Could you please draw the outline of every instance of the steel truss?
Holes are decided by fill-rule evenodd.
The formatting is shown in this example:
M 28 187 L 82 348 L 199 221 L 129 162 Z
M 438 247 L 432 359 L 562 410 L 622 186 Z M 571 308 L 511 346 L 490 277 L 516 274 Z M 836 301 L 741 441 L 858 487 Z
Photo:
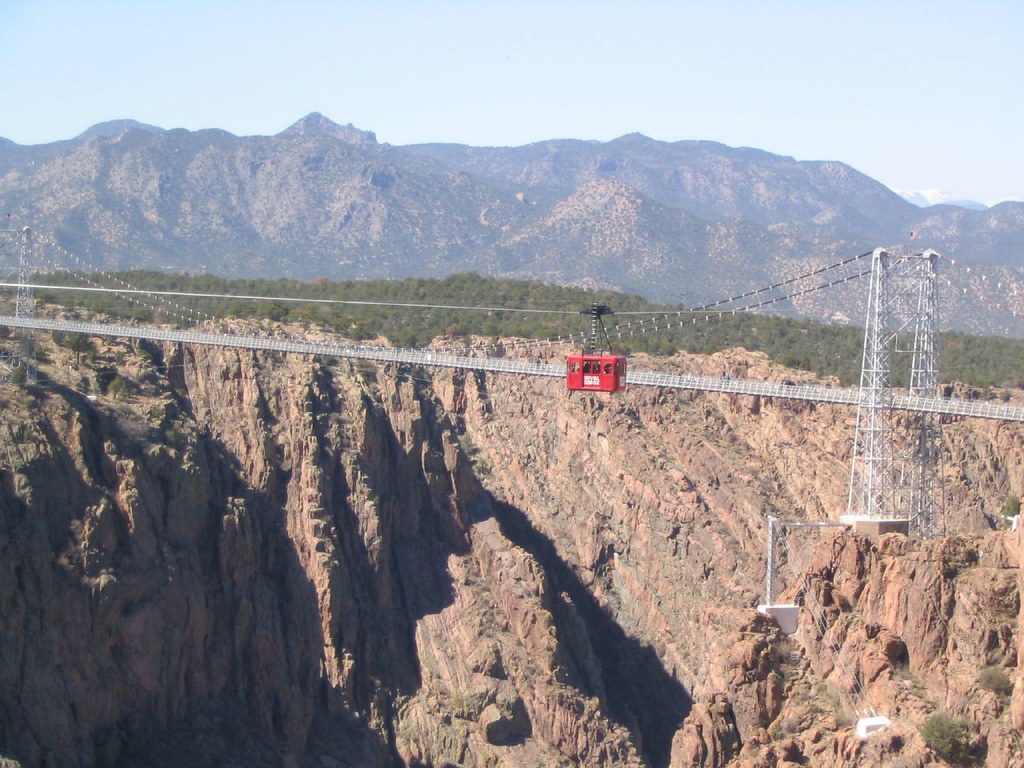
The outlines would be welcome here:
M 933 398 L 938 396 L 939 361 L 938 312 L 936 265 L 938 254 L 932 250 L 906 255 L 874 250 L 866 323 L 861 382 L 852 461 L 847 513 L 851 519 L 906 519 L 916 534 L 930 538 L 940 533 L 936 518 L 936 488 L 940 434 L 934 413 L 923 411 L 896 417 L 897 408 L 892 386 L 892 353 L 910 353 L 909 398 Z

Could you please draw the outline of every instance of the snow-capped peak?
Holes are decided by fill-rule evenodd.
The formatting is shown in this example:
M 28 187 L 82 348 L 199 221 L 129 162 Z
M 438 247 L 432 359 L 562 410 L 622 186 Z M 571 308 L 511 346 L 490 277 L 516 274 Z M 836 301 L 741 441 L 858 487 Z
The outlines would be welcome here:
M 904 199 L 920 207 L 926 207 L 939 204 L 953 205 L 970 209 L 983 210 L 989 207 L 984 204 L 976 201 L 963 199 L 942 190 L 931 189 L 911 192 L 895 190 Z

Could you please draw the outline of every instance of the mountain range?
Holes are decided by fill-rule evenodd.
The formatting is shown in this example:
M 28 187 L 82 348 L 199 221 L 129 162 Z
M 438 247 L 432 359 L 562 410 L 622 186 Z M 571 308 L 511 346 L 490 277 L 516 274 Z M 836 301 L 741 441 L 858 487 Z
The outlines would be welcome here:
M 991 206 L 974 200 L 965 199 L 941 190 L 931 189 L 911 192 L 897 191 L 898 194 L 906 200 L 920 207 L 927 207 L 940 204 L 953 205 L 973 210 L 983 210 Z
M 50 233 L 71 253 L 102 270 L 137 268 L 214 273 L 226 276 L 352 279 L 436 276 L 466 271 L 636 292 L 659 301 L 701 304 L 758 287 L 879 247 L 929 247 L 961 265 L 983 265 L 993 276 L 986 285 L 974 277 L 962 297 L 954 290 L 945 325 L 989 332 L 1024 334 L 1012 312 L 978 291 L 1001 283 L 1003 296 L 1024 285 L 1024 203 L 1005 202 L 980 211 L 947 204 L 921 208 L 843 162 L 807 161 L 706 141 L 660 142 L 635 133 L 607 142 L 558 139 L 517 147 L 475 147 L 451 144 L 396 146 L 378 142 L 374 134 L 312 113 L 275 136 L 236 136 L 221 130 L 166 130 L 129 120 L 102 123 L 71 140 L 27 147 L 0 138 L 0 208 L 11 225 Z M 795 303 L 792 312 L 815 317 L 858 320 L 861 291 L 817 294 Z

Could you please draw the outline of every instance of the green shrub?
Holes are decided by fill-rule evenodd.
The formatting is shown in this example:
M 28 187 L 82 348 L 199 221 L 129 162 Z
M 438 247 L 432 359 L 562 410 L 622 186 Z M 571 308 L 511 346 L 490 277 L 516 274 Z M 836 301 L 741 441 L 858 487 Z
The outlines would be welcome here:
M 70 333 L 58 334 L 54 333 L 54 340 L 58 345 L 75 353 L 76 364 L 81 364 L 83 357 L 87 362 L 92 360 L 95 354 L 95 348 L 91 340 L 87 336 L 77 333 Z
M 177 425 L 173 425 L 164 432 L 165 444 L 170 447 L 176 448 L 180 448 L 184 447 L 186 440 L 185 434 L 181 431 Z
M 1020 514 L 1020 498 L 1014 494 L 1009 494 L 1006 498 L 1002 510 L 1002 514 L 1007 517 L 1011 517 Z
M 991 691 L 1000 695 L 1007 696 L 1012 692 L 1013 686 L 1006 673 L 1000 666 L 988 666 L 978 675 L 977 682 L 978 686 L 985 690 Z
M 124 399 L 127 395 L 128 389 L 128 384 L 126 380 L 119 375 L 115 375 L 113 379 L 108 383 L 106 392 L 108 396 L 116 400 Z
M 938 757 L 952 764 L 962 764 L 968 756 L 968 723 L 961 718 L 954 718 L 942 713 L 936 713 L 928 718 L 921 727 L 920 731 L 926 743 Z

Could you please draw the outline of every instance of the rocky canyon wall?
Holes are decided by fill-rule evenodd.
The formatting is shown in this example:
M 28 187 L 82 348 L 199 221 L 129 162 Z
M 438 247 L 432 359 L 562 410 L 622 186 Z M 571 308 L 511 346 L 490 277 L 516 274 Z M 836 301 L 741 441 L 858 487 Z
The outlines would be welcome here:
M 922 720 L 937 709 L 968 719 L 974 744 L 995 766 L 1021 759 L 1024 694 L 978 687 L 980 671 L 995 667 L 1014 685 L 1020 648 L 1019 540 L 1011 533 L 984 533 L 1008 494 L 1024 486 L 1021 429 L 962 421 L 946 425 L 946 523 L 955 537 L 929 542 L 887 537 L 875 542 L 846 533 L 793 542 L 782 588 L 797 601 L 813 595 L 827 617 L 823 630 L 804 611 L 800 633 L 789 639 L 753 608 L 763 597 L 767 513 L 790 519 L 835 519 L 845 508 L 854 413 L 849 408 L 635 388 L 614 397 L 567 394 L 559 381 L 394 368 L 184 347 L 136 349 L 110 348 L 128 388 L 122 398 L 84 396 L 95 381 L 60 376 L 71 364 L 52 349 L 53 384 L 0 393 L 0 753 L 27 766 L 227 764 L 309 766 L 723 766 L 842 765 L 853 756 L 864 765 L 927 765 L 936 759 L 917 731 Z M 633 366 L 779 377 L 765 357 L 735 351 L 707 360 L 682 356 Z M 851 734 L 851 669 L 867 703 L 895 719 L 888 735 L 861 743 Z

